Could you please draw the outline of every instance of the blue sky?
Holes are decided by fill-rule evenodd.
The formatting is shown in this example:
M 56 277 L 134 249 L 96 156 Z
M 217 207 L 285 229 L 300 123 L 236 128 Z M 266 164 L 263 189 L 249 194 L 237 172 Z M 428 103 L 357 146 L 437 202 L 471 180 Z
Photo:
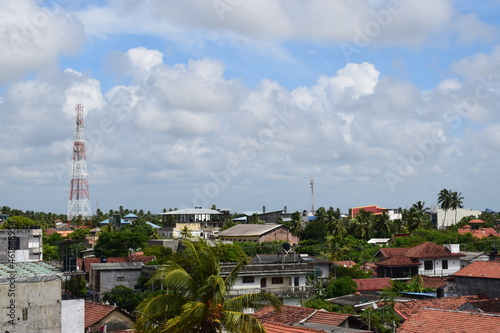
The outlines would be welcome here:
M 0 204 L 25 210 L 66 212 L 68 202 L 75 103 L 85 104 L 88 170 L 92 209 L 110 210 L 122 206 L 159 212 L 163 209 L 215 205 L 238 211 L 268 209 L 304 210 L 311 206 L 309 179 L 315 177 L 315 206 L 339 207 L 346 213 L 349 207 L 374 204 L 391 208 L 408 207 L 420 199 L 432 206 L 443 187 L 462 192 L 466 208 L 499 210 L 497 195 L 498 174 L 500 71 L 499 23 L 500 5 L 497 1 L 405 0 L 281 0 L 137 1 L 5 0 L 0 9 L 0 67 Z

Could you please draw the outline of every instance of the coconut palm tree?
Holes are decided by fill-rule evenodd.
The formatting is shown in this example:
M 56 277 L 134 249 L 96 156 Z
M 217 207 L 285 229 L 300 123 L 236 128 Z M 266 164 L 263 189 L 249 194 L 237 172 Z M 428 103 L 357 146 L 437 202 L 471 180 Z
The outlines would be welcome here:
M 440 208 L 444 210 L 445 212 L 443 223 L 443 227 L 446 220 L 446 215 L 447 211 L 451 208 L 452 200 L 452 191 L 447 189 L 442 189 L 438 195 L 438 204 L 440 204 Z
M 193 237 L 191 231 L 188 226 L 184 226 L 184 227 L 180 232 L 181 236 L 184 238 L 191 238 Z
M 458 208 L 463 208 L 463 199 L 464 199 L 461 194 L 461 192 L 452 192 L 451 195 L 451 199 L 450 208 L 454 210 L 455 210 L 455 223 L 456 225 L 457 216 L 457 212 Z
M 147 333 L 151 332 L 188 333 L 251 332 L 262 333 L 266 331 L 260 322 L 251 316 L 242 312 L 245 308 L 257 308 L 270 304 L 278 311 L 281 303 L 278 298 L 272 294 L 264 293 L 247 294 L 232 298 L 228 298 L 228 293 L 238 276 L 239 269 L 246 263 L 242 261 L 223 277 L 219 258 L 222 250 L 220 245 L 213 248 L 200 239 L 196 245 L 188 240 L 183 242 L 185 249 L 182 256 L 170 262 L 153 277 L 151 283 L 163 286 L 165 290 L 163 294 L 150 296 L 138 306 L 138 318 L 136 322 L 136 327 L 140 332 Z
M 303 226 L 302 219 L 299 212 L 294 212 L 291 217 L 291 220 L 289 226 L 290 231 L 293 236 L 298 237 L 300 237 L 299 236 L 303 229 Z

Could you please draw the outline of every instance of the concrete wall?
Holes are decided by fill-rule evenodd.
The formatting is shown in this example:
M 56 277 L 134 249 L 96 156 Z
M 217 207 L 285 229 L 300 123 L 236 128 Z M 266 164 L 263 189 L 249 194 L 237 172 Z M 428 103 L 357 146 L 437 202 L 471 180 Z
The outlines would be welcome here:
M 290 233 L 286 227 L 279 227 L 267 233 L 260 238 L 259 242 L 266 242 L 281 241 L 288 242 L 292 244 L 296 244 L 298 243 L 298 239 Z
M 121 285 L 135 290 L 135 286 L 138 284 L 138 280 L 142 273 L 142 269 L 141 268 L 134 270 L 104 270 L 100 271 L 100 290 L 97 290 L 102 293 L 111 290 L 114 286 Z M 123 276 L 123 280 L 121 279 Z
M 475 295 L 480 293 L 485 294 L 489 298 L 496 298 L 500 297 L 500 279 L 479 278 L 465 277 L 458 277 L 458 275 L 455 279 L 457 292 L 459 296 L 468 295 Z
M 83 332 L 85 328 L 84 324 L 85 310 L 85 303 L 84 299 L 71 299 L 69 300 L 63 300 L 62 303 L 61 315 L 62 317 L 62 333 L 70 333 Z
M 55 280 L 35 282 L 29 282 L 14 281 L 14 295 L 9 296 L 10 284 L 6 283 L 0 284 L 0 332 L 23 333 L 58 333 L 62 331 L 61 318 L 61 280 L 55 276 Z M 7 316 L 12 312 L 15 316 L 14 321 L 15 327 L 7 321 L 12 319 Z M 14 312 L 7 308 L 14 304 Z

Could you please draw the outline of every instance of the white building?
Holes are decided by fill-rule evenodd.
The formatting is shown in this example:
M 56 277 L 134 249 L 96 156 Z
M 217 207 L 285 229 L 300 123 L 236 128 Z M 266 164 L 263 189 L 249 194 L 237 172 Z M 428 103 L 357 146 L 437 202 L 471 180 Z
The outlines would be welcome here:
M 239 276 L 229 293 L 233 297 L 245 294 L 265 292 L 274 294 L 280 298 L 284 305 L 293 305 L 300 306 L 304 300 L 310 297 L 314 292 L 314 286 L 307 283 L 308 276 L 314 276 L 315 272 L 315 268 L 312 260 L 305 260 L 298 255 L 294 254 L 282 255 L 256 255 L 249 264 L 242 267 L 239 273 Z M 234 268 L 234 264 L 222 264 L 222 275 L 227 274 Z
M 459 222 L 462 218 L 472 216 L 477 219 L 481 213 L 480 211 L 469 209 L 459 208 L 455 210 L 450 209 L 446 211 L 442 209 L 437 209 L 432 211 L 431 218 L 432 222 L 434 226 L 439 229 L 443 229 L 447 227 L 455 224 Z

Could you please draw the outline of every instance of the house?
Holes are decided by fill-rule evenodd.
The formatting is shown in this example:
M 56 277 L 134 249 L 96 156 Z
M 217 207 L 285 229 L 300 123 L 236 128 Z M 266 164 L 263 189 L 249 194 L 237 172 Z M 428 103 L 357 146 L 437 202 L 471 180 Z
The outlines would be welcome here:
M 121 285 L 133 289 L 138 285 L 138 280 L 142 273 L 142 266 L 145 265 L 141 262 L 120 262 L 118 263 L 91 263 L 89 284 L 91 289 L 101 294 L 111 290 L 114 286 Z
M 162 238 L 168 238 L 172 237 L 177 238 L 181 237 L 181 231 L 187 228 L 194 237 L 200 237 L 206 239 L 215 234 L 226 224 L 229 222 L 229 212 L 227 211 L 208 209 L 204 209 L 200 206 L 195 208 L 183 209 L 165 212 L 160 214 L 162 221 L 163 227 L 159 229 Z
M 475 312 L 470 312 L 455 310 L 449 310 L 430 308 L 421 308 L 413 316 L 405 321 L 400 327 L 396 329 L 397 333 L 418 333 L 423 332 L 444 333 L 455 332 L 466 333 L 489 332 L 500 332 L 500 315 L 487 314 Z
M 283 304 L 290 305 L 301 305 L 301 302 L 311 296 L 314 292 L 314 286 L 308 283 L 308 276 L 314 276 L 315 272 L 314 263 L 310 260 L 305 260 L 299 255 L 293 254 L 267 255 L 257 255 L 252 258 L 250 263 L 243 266 L 239 272 L 238 277 L 229 293 L 232 298 L 244 294 L 266 292 L 275 294 L 282 300 Z M 226 276 L 236 265 L 228 262 L 221 264 L 221 275 Z
M 463 234 L 470 233 L 475 237 L 480 239 L 488 237 L 500 237 L 500 235 L 493 228 L 489 228 L 485 227 L 485 223 L 487 223 L 480 219 L 474 219 L 470 221 L 469 221 L 467 225 L 465 225 L 461 228 L 458 228 L 457 230 L 459 234 Z
M 58 269 L 45 262 L 13 262 L 0 264 L 0 311 L 0 332 L 63 332 L 83 332 L 83 302 L 76 300 L 62 300 L 61 296 L 63 273 Z
M 0 262 L 6 263 L 12 259 L 16 262 L 41 261 L 43 258 L 42 229 L 37 226 L 34 226 L 29 229 L 0 229 Z
M 286 226 L 279 224 L 239 224 L 223 231 L 219 232 L 218 236 L 221 241 L 227 241 L 254 242 L 258 243 L 267 242 L 280 241 L 292 244 L 298 244 L 298 238 L 292 235 Z
M 443 246 L 430 242 L 426 242 L 411 248 L 381 248 L 374 256 L 380 260 L 376 263 L 377 267 L 377 276 L 382 277 L 403 278 L 418 274 L 432 276 L 449 276 L 456 272 L 460 269 L 460 258 L 464 256 L 459 250 L 459 244 L 447 244 Z
M 364 211 L 372 213 L 372 215 L 381 215 L 385 213 L 388 214 L 390 219 L 393 220 L 397 219 L 401 219 L 401 214 L 398 209 L 391 209 L 378 207 L 377 205 L 370 205 L 366 206 L 352 207 L 350 210 L 350 215 L 352 219 L 356 217 L 359 212 L 363 210 Z
M 468 295 L 483 294 L 490 298 L 496 298 L 500 297 L 500 262 L 490 261 L 477 261 L 472 263 L 453 274 L 455 281 L 458 295 Z
M 311 262 L 313 265 L 315 273 L 314 272 L 314 277 L 322 283 L 330 281 L 329 280 L 332 267 L 336 267 L 336 264 L 332 262 L 325 259 L 320 258 L 308 255 L 309 254 L 300 254 L 301 262 Z
M 469 209 L 459 208 L 455 210 L 451 209 L 446 210 L 440 209 L 436 209 L 431 212 L 431 219 L 432 223 L 436 228 L 440 229 L 444 229 L 449 226 L 453 225 L 459 222 L 462 218 L 467 217 L 474 216 L 472 217 L 477 218 L 481 213 L 480 211 Z
M 134 322 L 130 315 L 116 306 L 103 304 L 89 301 L 85 301 L 85 332 L 97 333 L 100 332 L 117 332 L 129 329 L 133 326 Z
M 256 318 L 265 325 L 269 323 L 274 324 L 276 323 L 288 325 L 293 329 L 297 327 L 307 328 L 313 330 L 312 332 L 316 332 L 316 330 L 328 332 L 367 332 L 363 323 L 353 315 L 347 314 L 330 312 L 323 310 L 314 309 L 297 306 L 282 305 L 280 312 L 276 312 L 273 307 L 267 306 L 255 312 L 252 316 Z M 280 332 L 305 332 L 303 331 L 288 331 L 283 328 Z

